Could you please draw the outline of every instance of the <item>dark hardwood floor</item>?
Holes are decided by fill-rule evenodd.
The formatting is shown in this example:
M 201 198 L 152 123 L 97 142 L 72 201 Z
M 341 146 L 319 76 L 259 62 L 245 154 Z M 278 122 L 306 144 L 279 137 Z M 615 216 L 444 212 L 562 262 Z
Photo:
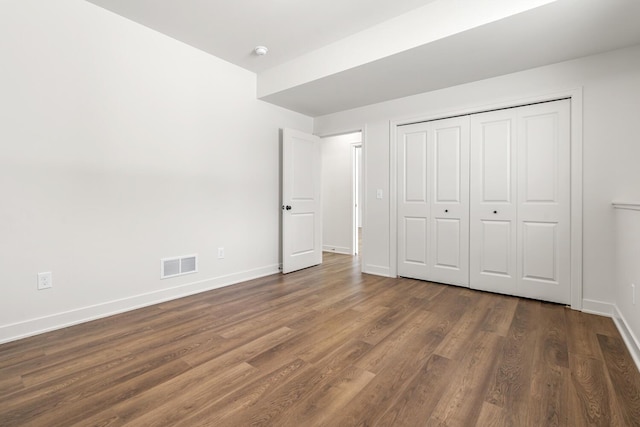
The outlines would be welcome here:
M 325 253 L 324 265 L 283 276 L 275 275 L 60 330 L 0 346 L 0 426 L 237 426 L 260 425 L 289 426 L 635 426 L 640 425 L 640 376 L 611 319 L 573 311 L 562 306 L 407 279 L 393 279 L 361 274 L 355 257 Z

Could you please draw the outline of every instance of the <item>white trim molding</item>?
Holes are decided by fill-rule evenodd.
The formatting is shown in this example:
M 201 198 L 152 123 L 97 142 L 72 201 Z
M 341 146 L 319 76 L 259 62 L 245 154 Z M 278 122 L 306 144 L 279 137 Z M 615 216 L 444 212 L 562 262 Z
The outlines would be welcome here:
M 611 303 L 593 300 L 584 299 L 582 303 L 582 312 L 609 317 L 613 317 L 615 308 L 615 306 Z
M 614 313 L 612 317 L 626 345 L 639 371 L 640 369 L 640 340 L 635 335 L 619 309 L 615 304 L 614 306 Z
M 628 323 L 617 306 L 615 304 L 592 300 L 584 300 L 582 311 L 589 314 L 599 315 L 612 318 L 628 350 L 639 371 L 640 369 L 640 340 L 634 334 Z
M 352 255 L 352 251 L 351 248 L 347 247 L 342 247 L 330 245 L 323 245 L 323 252 L 328 252 L 341 254 L 348 255 Z
M 278 264 L 232 274 L 198 281 L 158 291 L 107 302 L 51 315 L 6 325 L 0 326 L 0 344 L 59 329 L 133 310 L 215 289 L 266 276 L 279 273 Z
M 622 201 L 614 201 L 613 200 L 612 205 L 615 209 L 619 209 L 632 210 L 640 211 L 640 202 Z
M 365 265 L 362 272 L 365 273 L 370 274 L 387 277 L 397 277 L 393 275 L 392 275 L 390 271 L 389 267 L 384 266 L 372 265 Z

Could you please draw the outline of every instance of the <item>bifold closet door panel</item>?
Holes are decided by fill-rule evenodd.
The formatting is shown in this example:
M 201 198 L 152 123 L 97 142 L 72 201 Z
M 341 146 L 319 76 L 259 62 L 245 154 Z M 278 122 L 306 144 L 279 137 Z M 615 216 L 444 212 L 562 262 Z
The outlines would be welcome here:
M 461 117 L 398 127 L 397 141 L 398 177 L 398 274 L 402 276 L 468 287 L 469 245 L 469 117 Z
M 470 179 L 471 183 L 470 232 L 470 284 L 472 288 L 513 295 L 517 294 L 517 226 L 516 222 L 517 186 L 515 165 L 517 161 L 516 132 L 517 113 L 514 108 L 473 115 L 471 119 L 471 146 Z
M 429 139 L 429 124 L 423 123 L 399 127 L 397 138 L 398 180 L 398 192 L 397 196 L 398 204 L 398 275 L 405 277 L 428 279 L 428 263 L 430 232 L 430 197 L 427 179 L 429 172 L 428 163 L 431 159 Z
M 430 164 L 431 178 L 431 220 L 430 259 L 430 280 L 438 282 L 465 286 L 469 286 L 469 116 L 442 120 L 431 122 L 433 138 L 433 160 Z
M 570 220 L 570 100 L 563 100 L 518 108 L 518 204 L 517 208 L 518 236 L 518 257 L 519 295 L 527 297 L 566 304 L 570 303 Z
M 568 304 L 570 298 L 570 100 L 563 100 L 473 115 L 471 121 L 471 175 L 470 288 Z

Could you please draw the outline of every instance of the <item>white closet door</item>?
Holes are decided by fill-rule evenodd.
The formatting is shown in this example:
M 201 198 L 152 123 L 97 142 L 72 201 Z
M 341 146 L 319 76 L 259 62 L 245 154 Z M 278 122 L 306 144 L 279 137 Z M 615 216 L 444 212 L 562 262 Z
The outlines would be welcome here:
M 471 191 L 470 288 L 490 291 L 561 303 L 570 304 L 570 100 L 564 100 L 474 115 L 471 127 Z
M 462 117 L 398 127 L 397 141 L 398 153 L 398 274 L 402 276 L 464 286 L 468 286 L 469 249 L 469 117 Z
M 469 116 L 431 122 L 433 138 L 433 153 L 431 167 L 431 224 L 430 255 L 430 280 L 463 286 L 469 286 Z
M 517 201 L 516 162 L 516 131 L 517 113 L 515 108 L 473 115 L 471 119 L 471 195 L 470 282 L 472 288 L 513 295 L 517 294 L 517 244 L 516 209 Z
M 517 268 L 519 279 L 519 295 L 526 297 L 567 304 L 570 302 L 570 100 L 564 100 L 518 108 L 518 201 L 517 212 L 518 234 L 518 251 Z
M 428 256 L 428 243 L 430 239 L 430 202 L 429 187 L 427 181 L 429 170 L 428 166 L 431 156 L 429 152 L 431 135 L 429 133 L 430 124 L 426 123 L 398 127 L 397 139 L 398 159 L 398 272 L 400 276 L 424 279 L 429 277 Z

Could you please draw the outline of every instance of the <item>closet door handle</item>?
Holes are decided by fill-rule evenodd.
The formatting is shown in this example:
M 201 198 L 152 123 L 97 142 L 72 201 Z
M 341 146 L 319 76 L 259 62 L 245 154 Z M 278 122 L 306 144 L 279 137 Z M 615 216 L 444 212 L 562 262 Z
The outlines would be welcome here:
M 496 210 L 494 210 L 493 213 L 496 214 L 499 212 Z
M 448 209 L 444 209 L 446 210 L 443 212 L 448 213 Z

